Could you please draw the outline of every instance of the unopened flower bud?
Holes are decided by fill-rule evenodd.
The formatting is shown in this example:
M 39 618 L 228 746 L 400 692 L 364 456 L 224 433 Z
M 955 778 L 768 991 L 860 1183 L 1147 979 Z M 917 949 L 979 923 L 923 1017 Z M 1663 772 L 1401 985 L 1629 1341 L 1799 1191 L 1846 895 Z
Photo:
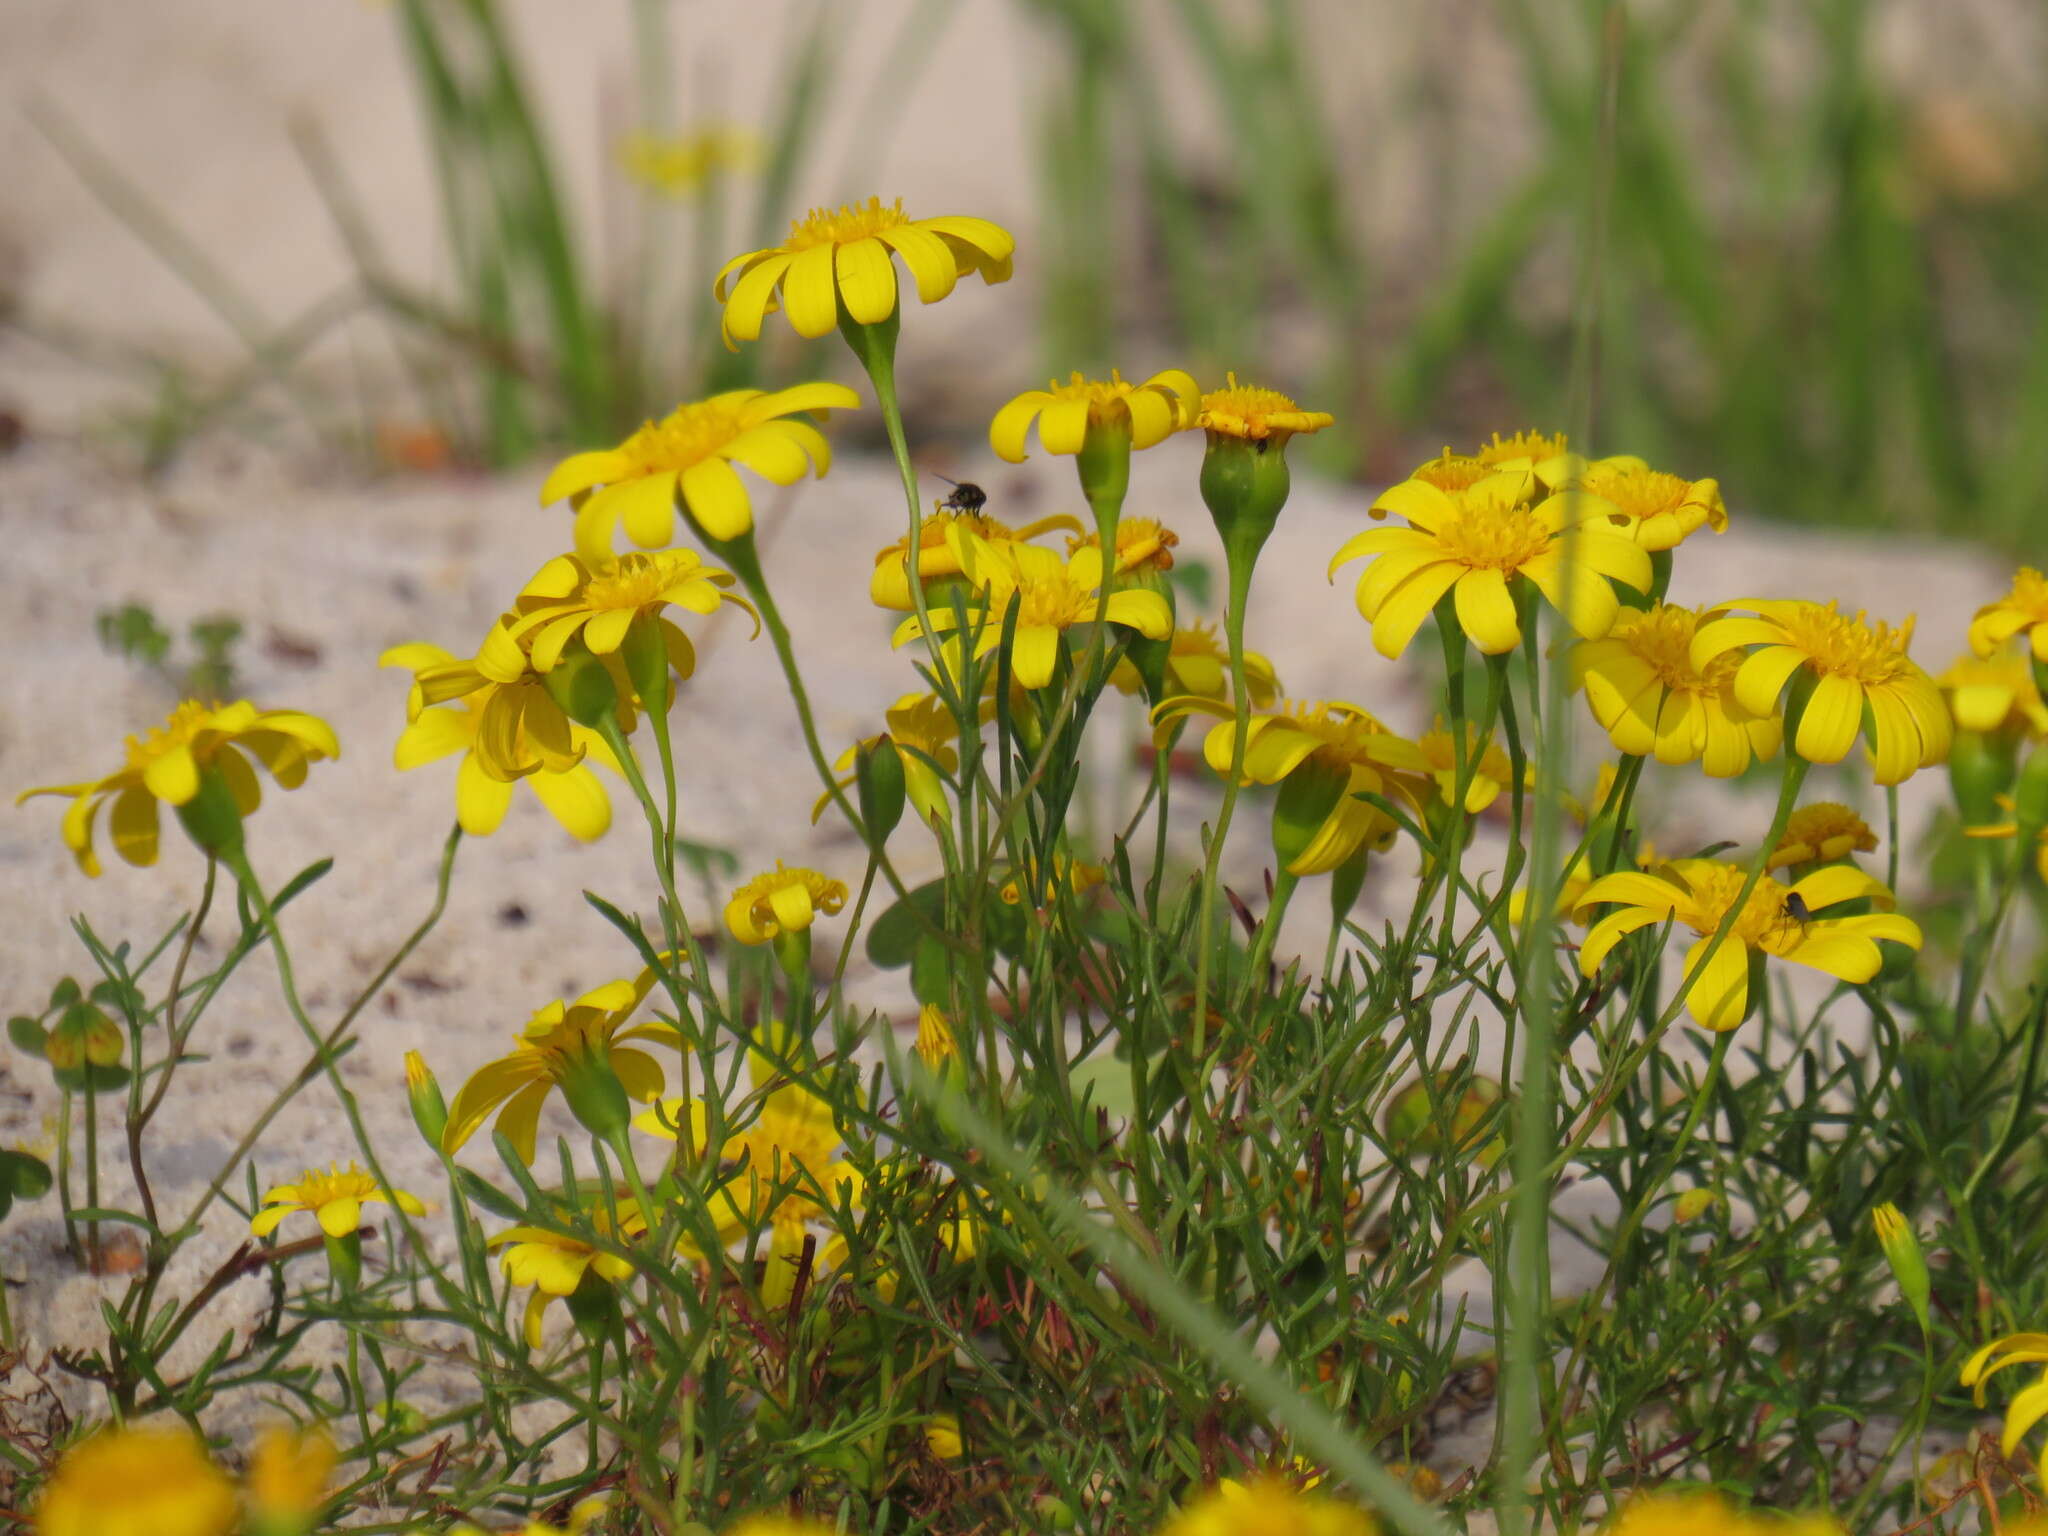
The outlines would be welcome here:
M 1688 1224 L 1701 1218 L 1713 1209 L 1720 1199 L 1719 1193 L 1712 1188 L 1703 1186 L 1689 1189 L 1678 1195 L 1674 1203 L 1674 1219 L 1681 1224 Z
M 430 1147 L 439 1148 L 447 1124 L 448 1112 L 443 1094 L 434 1075 L 418 1051 L 410 1050 L 405 1053 L 404 1068 L 410 1110 L 416 1125 Z
M 1872 1219 L 1882 1250 L 1904 1297 L 1914 1314 L 1924 1335 L 1930 1332 L 1930 1275 L 1917 1237 L 1894 1203 L 1885 1202 L 1874 1209 Z

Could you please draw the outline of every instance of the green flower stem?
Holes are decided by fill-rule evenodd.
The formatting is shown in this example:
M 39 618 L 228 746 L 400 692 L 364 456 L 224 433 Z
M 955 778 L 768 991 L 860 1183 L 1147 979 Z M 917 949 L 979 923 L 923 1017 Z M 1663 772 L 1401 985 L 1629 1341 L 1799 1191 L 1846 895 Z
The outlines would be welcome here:
M 71 1130 L 73 1094 L 68 1089 L 61 1090 L 57 1133 L 58 1153 L 58 1183 L 61 1211 L 65 1228 L 67 1248 L 76 1259 L 82 1254 L 72 1213 L 74 1209 L 71 1181 Z
M 712 993 L 701 955 L 689 932 L 674 877 L 673 840 L 665 835 L 663 817 L 654 800 L 629 738 L 620 726 L 615 712 L 606 712 L 595 727 L 613 753 L 642 810 L 653 844 L 653 860 L 662 891 L 662 916 L 664 955 L 669 963 L 679 954 L 687 954 L 698 986 L 708 998 Z M 663 964 L 661 977 L 679 1013 L 688 1014 L 687 999 L 668 962 Z
M 1261 922 L 1251 953 L 1244 992 L 1247 1000 L 1260 994 L 1264 989 L 1264 976 L 1290 900 L 1301 878 L 1282 865 L 1276 873 L 1273 891 L 1266 914 Z
M 1256 546 L 1249 557 L 1232 541 L 1226 540 L 1228 587 L 1225 628 L 1233 695 L 1232 754 L 1217 818 L 1204 858 L 1197 929 L 1196 983 L 1193 996 L 1191 1061 L 1198 1073 L 1205 1053 L 1209 975 L 1214 942 L 1216 893 L 1221 856 L 1240 791 L 1249 734 L 1250 706 L 1244 662 L 1244 624 Z
M 84 1124 L 86 1199 L 88 1209 L 99 1209 L 97 1111 L 98 1095 L 94 1088 L 96 1069 L 88 1058 L 85 1070 L 85 1109 Z M 100 1258 L 99 1225 L 96 1219 L 87 1222 L 86 1250 L 89 1267 L 96 1269 Z

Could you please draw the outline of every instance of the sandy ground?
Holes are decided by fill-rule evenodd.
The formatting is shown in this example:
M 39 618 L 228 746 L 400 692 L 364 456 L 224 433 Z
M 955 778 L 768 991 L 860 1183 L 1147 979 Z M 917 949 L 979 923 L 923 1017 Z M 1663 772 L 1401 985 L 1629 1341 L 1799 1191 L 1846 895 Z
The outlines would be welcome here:
M 72 444 L 34 441 L 0 461 L 0 513 L 11 551 L 0 585 L 0 786 L 10 790 L 109 771 L 123 733 L 157 722 L 171 700 L 161 683 L 95 647 L 93 611 L 129 598 L 151 601 L 171 626 L 225 608 L 247 623 L 246 693 L 261 704 L 309 708 L 335 723 L 345 752 L 295 793 L 272 792 L 250 826 L 254 861 L 271 883 L 329 853 L 335 870 L 287 914 L 302 987 L 315 1017 L 331 1019 L 427 908 L 433 866 L 452 814 L 452 766 L 396 774 L 389 753 L 402 719 L 405 677 L 374 666 L 385 645 L 426 637 L 460 649 L 566 535 L 566 519 L 533 505 L 535 478 L 306 483 L 263 454 L 222 442 L 201 448 L 159 485 L 139 485 Z M 497 836 L 464 844 L 446 918 L 362 1017 L 359 1047 L 343 1068 L 398 1179 L 430 1193 L 437 1179 L 404 1111 L 399 1059 L 408 1047 L 425 1050 L 451 1090 L 543 1004 L 633 969 L 622 942 L 580 897 L 593 888 L 630 910 L 652 905 L 642 839 L 624 804 L 610 837 L 582 848 L 525 800 Z M 709 633 L 704 663 L 679 706 L 687 831 L 735 851 L 747 871 L 781 857 L 854 879 L 860 862 L 847 834 L 807 823 L 816 787 L 767 645 L 729 622 Z M 901 495 L 888 465 L 852 458 L 782 501 L 762 499 L 764 536 L 828 744 L 866 733 L 913 675 L 864 593 L 871 552 L 896 533 Z M 196 898 L 202 862 L 169 826 L 160 866 L 83 878 L 57 840 L 58 803 L 40 800 L 0 816 L 0 965 L 10 1009 L 36 1006 L 58 976 L 86 968 L 68 924 L 82 913 L 106 939 L 148 941 Z M 1986 562 L 1936 547 L 1828 543 L 1739 520 L 1734 532 L 1689 545 L 1680 564 L 1680 597 L 1827 593 L 1884 614 L 1923 612 L 1923 658 L 1941 665 L 1971 610 L 2001 584 Z M 1263 563 L 1252 628 L 1294 694 L 1355 699 L 1409 730 L 1422 726 L 1417 676 L 1372 654 L 1347 588 L 1321 579 L 1328 552 L 1363 519 L 1365 495 L 1302 479 Z M 159 1198 L 180 1210 L 306 1052 L 258 959 L 216 1005 L 196 1045 L 214 1059 L 182 1074 L 153 1141 Z M 115 1290 L 64 1259 L 55 1199 L 17 1210 L 0 1231 L 16 1322 L 32 1350 L 91 1340 L 98 1298 Z M 1739 807 L 1689 773 L 1662 775 L 1648 826 L 1675 847 L 1753 832 L 1769 811 L 1761 798 Z M 1143 456 L 1129 511 L 1167 517 L 1183 530 L 1186 555 L 1217 559 L 1212 530 L 1189 493 L 1199 447 L 1189 438 Z M 256 1160 L 263 1184 L 353 1149 L 335 1100 L 319 1084 L 283 1117 Z M 55 1104 L 44 1067 L 0 1046 L 0 1140 L 41 1141 Z M 1020 471 L 977 465 L 998 505 L 1049 510 L 1073 500 L 1068 466 L 1036 459 Z M 186 1288 L 238 1238 L 234 1217 L 218 1207 L 171 1277 Z M 1232 844 L 1230 879 L 1255 890 L 1267 849 L 1255 817 Z M 854 967 L 853 995 L 904 1018 L 902 980 Z M 1907 786 L 1909 825 L 1943 793 L 1938 773 Z M 260 1293 L 246 1285 L 222 1305 L 223 1319 L 247 1315 Z M 1397 899 L 1402 865 L 1391 860 L 1373 901 Z M 1289 938 L 1314 953 L 1322 935 L 1311 918 Z M 127 1198 L 123 1176 L 109 1169 L 108 1200 Z M 1585 1266 L 1564 1253 L 1561 1289 Z

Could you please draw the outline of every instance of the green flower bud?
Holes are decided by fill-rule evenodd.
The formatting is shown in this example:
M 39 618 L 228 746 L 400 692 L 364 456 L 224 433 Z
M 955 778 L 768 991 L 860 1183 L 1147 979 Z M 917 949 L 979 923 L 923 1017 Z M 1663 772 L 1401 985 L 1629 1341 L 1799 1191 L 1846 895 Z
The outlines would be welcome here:
M 855 749 L 854 774 L 858 805 L 871 850 L 878 851 L 901 820 L 906 800 L 905 770 L 900 753 L 892 738 L 883 735 L 860 742 Z
M 404 1069 L 410 1110 L 416 1125 L 429 1147 L 439 1149 L 449 1114 L 442 1092 L 434 1075 L 418 1051 L 408 1050 L 404 1058 Z
M 1231 564 L 1253 564 L 1271 532 L 1288 497 L 1291 482 L 1282 443 L 1266 439 L 1247 439 L 1211 433 L 1200 474 L 1200 492 L 1222 539 Z
M 623 1146 L 631 1117 L 628 1095 L 610 1062 L 608 1052 L 599 1052 L 565 1058 L 559 1083 L 570 1110 L 585 1128 L 609 1147 Z
M 1915 1316 L 1924 1336 L 1930 1333 L 1930 1278 L 1924 1255 L 1915 1234 L 1895 1205 L 1889 1202 L 1877 1205 L 1872 1214 L 1872 1220 L 1883 1252 L 1904 1297 Z
M 623 1327 L 622 1313 L 615 1287 L 590 1269 L 586 1268 L 575 1290 L 566 1299 L 566 1305 L 579 1332 L 594 1347 L 601 1347 Z

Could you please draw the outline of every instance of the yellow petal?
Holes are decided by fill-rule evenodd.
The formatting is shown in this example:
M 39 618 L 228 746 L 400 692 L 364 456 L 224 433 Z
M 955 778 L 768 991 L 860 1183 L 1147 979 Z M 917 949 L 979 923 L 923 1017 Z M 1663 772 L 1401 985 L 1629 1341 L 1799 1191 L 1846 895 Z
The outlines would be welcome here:
M 458 822 L 466 833 L 473 836 L 490 836 L 500 826 L 512 799 L 514 788 L 513 781 L 494 779 L 485 771 L 476 753 L 471 752 L 458 768 L 456 792 Z
M 1725 939 L 1702 969 L 1701 962 L 1712 938 L 1701 938 L 1687 950 L 1686 976 L 1698 975 L 1686 999 L 1687 1009 L 1696 1022 L 1717 1032 L 1733 1029 L 1743 1021 L 1748 1009 L 1748 947 L 1732 934 Z
M 109 831 L 118 854 L 131 865 L 145 867 L 154 863 L 157 857 L 159 817 L 157 799 L 140 786 L 132 784 L 114 799 L 110 818 Z
M 816 339 L 832 331 L 837 326 L 839 299 L 835 281 L 834 258 L 836 247 L 830 243 L 810 248 L 796 255 L 783 282 L 783 299 L 792 327 L 805 339 Z
M 316 1212 L 317 1219 L 324 1232 L 333 1237 L 344 1237 L 359 1230 L 361 1223 L 361 1202 L 353 1197 L 342 1197 L 323 1203 Z
M 1509 594 L 1503 573 L 1498 568 L 1486 567 L 1469 571 L 1458 579 L 1454 588 L 1456 610 L 1460 627 L 1478 649 L 1489 655 L 1499 655 L 1512 650 L 1520 643 L 1521 633 L 1513 600 Z
M 1798 727 L 1795 749 L 1800 757 L 1815 763 L 1837 763 L 1847 756 L 1861 729 L 1863 690 L 1850 678 L 1831 674 L 1821 677 L 1809 698 Z
M 838 292 L 849 316 L 861 324 L 876 324 L 888 318 L 897 308 L 897 293 L 894 266 L 889 250 L 876 239 L 869 237 L 838 247 L 836 261 Z
M 527 781 L 538 799 L 562 827 L 579 840 L 589 842 L 603 836 L 610 826 L 611 809 L 607 793 L 592 769 L 580 765 L 566 773 L 541 773 L 531 776 Z
M 998 457 L 1013 463 L 1023 462 L 1027 455 L 1026 441 L 1030 424 L 1054 397 L 1043 391 L 1030 391 L 1013 398 L 997 412 L 990 426 L 990 445 Z
M 151 794 L 171 805 L 183 805 L 197 794 L 199 787 L 199 773 L 197 763 L 189 746 L 179 745 L 153 759 L 143 771 L 144 783 Z
M 913 225 L 903 225 L 879 233 L 878 237 L 902 256 L 916 283 L 921 303 L 932 303 L 947 296 L 955 286 L 959 270 L 952 251 L 943 240 L 929 230 Z
M 684 471 L 681 477 L 682 494 L 694 518 L 712 538 L 722 540 L 737 539 L 752 528 L 750 500 L 744 485 L 730 465 L 722 459 L 712 458 L 701 462 Z
M 558 463 L 547 477 L 540 494 L 540 505 L 546 506 L 601 484 L 608 484 L 631 472 L 634 460 L 615 449 L 576 454 Z
M 729 338 L 749 342 L 758 338 L 764 318 L 773 300 L 774 289 L 792 263 L 795 257 L 776 251 L 745 271 L 731 288 L 723 314 L 723 326 Z

